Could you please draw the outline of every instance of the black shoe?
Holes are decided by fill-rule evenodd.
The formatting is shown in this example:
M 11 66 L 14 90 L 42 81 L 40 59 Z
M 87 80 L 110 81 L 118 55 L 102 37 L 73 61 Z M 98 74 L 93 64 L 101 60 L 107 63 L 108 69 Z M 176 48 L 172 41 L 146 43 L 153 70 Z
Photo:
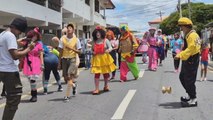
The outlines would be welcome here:
M 76 95 L 77 87 L 77 83 L 73 83 L 73 95 L 75 96 Z
M 31 94 L 32 98 L 31 96 L 30 102 L 37 102 L 37 90 L 33 91 L 35 90 L 31 90 Z
M 5 97 L 6 95 L 5 91 L 4 93 L 3 91 L 1 94 L 2 97 Z
M 196 98 L 192 99 L 191 99 L 187 102 L 181 102 L 182 107 L 196 107 L 198 105 L 197 100 Z
M 63 90 L 62 86 L 60 85 L 59 84 L 58 91 L 58 92 L 62 92 Z
M 32 96 L 30 100 L 30 102 L 37 102 L 37 97 L 33 96 Z
M 183 96 L 180 98 L 181 102 L 188 102 L 190 99 L 190 97 L 185 97 Z
M 44 93 L 42 94 L 47 95 L 48 94 L 47 89 L 48 88 L 44 88 Z

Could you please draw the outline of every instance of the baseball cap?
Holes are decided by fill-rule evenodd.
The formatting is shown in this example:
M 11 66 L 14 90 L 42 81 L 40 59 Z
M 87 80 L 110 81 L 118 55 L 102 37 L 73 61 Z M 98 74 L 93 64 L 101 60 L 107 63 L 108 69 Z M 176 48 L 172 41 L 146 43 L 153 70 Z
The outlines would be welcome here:
M 74 25 L 72 23 L 68 23 L 67 28 L 70 27 L 72 27 L 74 30 Z

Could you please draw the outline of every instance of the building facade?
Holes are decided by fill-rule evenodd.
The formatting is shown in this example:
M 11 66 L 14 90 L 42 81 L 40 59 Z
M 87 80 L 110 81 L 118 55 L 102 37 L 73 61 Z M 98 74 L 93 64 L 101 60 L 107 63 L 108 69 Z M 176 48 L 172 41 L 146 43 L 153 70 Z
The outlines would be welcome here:
M 66 24 L 71 22 L 75 25 L 76 29 L 76 33 L 78 37 L 82 38 L 86 38 L 90 37 L 91 32 L 94 28 L 97 25 L 106 26 L 105 11 L 107 9 L 114 9 L 115 7 L 111 0 L 1 0 L 0 9 L 0 15 L 1 19 L 0 24 L 0 29 L 2 30 L 6 28 L 5 25 L 9 25 L 13 19 L 14 18 L 20 16 L 26 17 L 28 22 L 29 27 L 33 27 L 37 26 L 41 28 L 43 32 L 44 33 L 53 32 L 54 34 L 58 34 L 60 37 L 60 32 L 63 27 L 67 25 Z

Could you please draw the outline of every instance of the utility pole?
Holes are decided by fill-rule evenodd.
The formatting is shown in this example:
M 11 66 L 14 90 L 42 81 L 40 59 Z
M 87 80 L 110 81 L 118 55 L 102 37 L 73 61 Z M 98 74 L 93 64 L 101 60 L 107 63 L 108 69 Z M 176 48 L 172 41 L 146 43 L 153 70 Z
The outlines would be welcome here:
M 182 18 L 182 9 L 181 4 L 181 0 L 178 0 L 178 7 L 180 18 Z
M 191 9 L 190 0 L 188 0 L 188 5 L 189 15 L 189 19 L 191 19 Z
M 161 10 L 159 13 L 155 13 L 160 16 L 160 20 L 162 21 L 162 15 L 164 14 Z

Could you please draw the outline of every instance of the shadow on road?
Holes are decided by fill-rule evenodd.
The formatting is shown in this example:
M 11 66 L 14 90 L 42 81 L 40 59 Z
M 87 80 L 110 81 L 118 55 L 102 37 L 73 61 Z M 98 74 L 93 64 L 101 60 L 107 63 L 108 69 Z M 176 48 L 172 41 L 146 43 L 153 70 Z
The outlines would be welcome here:
M 93 91 L 87 91 L 85 92 L 80 92 L 80 94 L 87 95 L 93 95 L 92 92 Z M 99 94 L 98 95 L 105 93 L 110 92 L 110 91 L 111 90 L 107 91 L 100 90 Z
M 38 92 L 37 95 L 39 96 L 43 96 L 46 95 L 42 92 Z M 52 94 L 57 91 L 49 91 L 51 92 L 47 92 L 47 94 Z
M 164 71 L 164 73 L 176 73 L 173 71 Z
M 159 106 L 164 108 L 167 109 L 178 109 L 182 108 L 181 103 L 179 102 L 167 102 L 169 103 L 165 103 L 159 104 Z
M 147 63 L 138 63 L 136 64 L 148 65 Z
M 20 103 L 33 103 L 28 100 L 30 99 L 23 99 L 25 100 L 21 100 Z
M 49 101 L 57 102 L 62 101 L 64 101 L 64 98 L 57 98 L 48 100 Z
M 61 85 L 66 85 L 68 83 L 64 82 L 64 80 L 62 81 L 61 79 Z M 57 86 L 59 84 L 56 83 L 54 83 L 52 84 Z
M 92 95 L 92 91 L 88 91 L 84 92 L 80 92 L 80 94 L 88 95 Z
M 113 83 L 114 82 L 122 82 L 119 80 L 114 79 L 109 81 Z
M 213 80 L 208 80 L 206 81 L 213 82 Z
M 130 79 L 123 82 L 127 82 L 138 81 L 134 79 Z M 113 83 L 114 82 L 118 82 L 123 83 L 119 80 L 111 80 L 109 81 Z

